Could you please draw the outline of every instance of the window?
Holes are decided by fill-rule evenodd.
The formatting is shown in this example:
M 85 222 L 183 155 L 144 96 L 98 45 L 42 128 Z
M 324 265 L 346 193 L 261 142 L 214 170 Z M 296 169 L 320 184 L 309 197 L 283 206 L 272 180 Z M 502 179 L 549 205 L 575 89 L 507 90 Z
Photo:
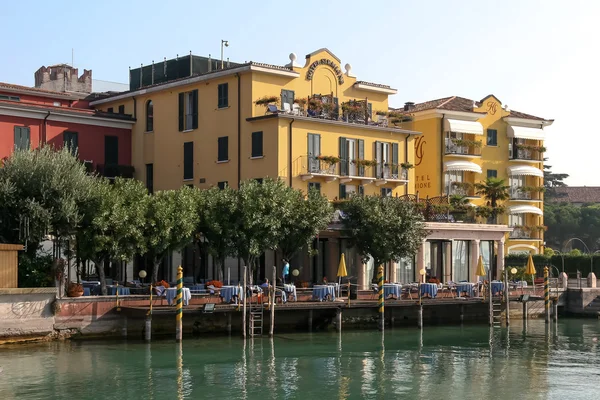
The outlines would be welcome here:
M 398 143 L 389 143 L 376 141 L 375 144 L 375 158 L 377 163 L 375 172 L 378 179 L 399 179 L 399 147 Z
M 254 180 L 260 184 L 264 183 L 263 182 L 263 178 L 257 178 Z
M 153 102 L 149 99 L 146 104 L 146 132 L 152 132 L 153 130 Z
M 453 195 L 468 195 L 468 193 L 464 186 L 459 185 L 464 182 L 464 171 L 449 171 L 445 173 L 444 192 Z
M 107 110 L 108 113 L 113 113 L 114 112 L 113 107 L 109 107 Z
M 116 136 L 105 136 L 105 165 L 118 165 L 118 153 L 119 155 L 118 137 Z
M 0 95 L 0 100 L 18 101 L 20 101 L 20 97 L 16 96 Z
M 179 93 L 179 131 L 185 131 L 193 129 L 197 129 L 198 125 L 198 90 L 194 90 L 192 91 Z
M 218 160 L 219 162 L 228 161 L 228 137 L 226 136 L 224 137 L 219 137 L 218 140 Z
M 78 150 L 78 132 L 66 131 L 63 134 L 63 144 L 64 146 L 69 148 L 69 149 L 72 154 L 76 154 Z
M 384 197 L 391 197 L 392 195 L 392 189 L 390 188 L 382 188 L 381 191 L 381 196 Z
M 487 171 L 487 178 L 497 178 L 497 170 L 489 169 Z
M 146 164 L 146 187 L 149 193 L 153 194 L 153 164 Z
M 188 180 L 193 179 L 193 151 L 194 147 L 193 142 L 184 142 L 184 166 L 183 179 Z
M 15 150 L 29 150 L 30 146 L 30 127 L 14 126 L 14 144 Z
M 119 105 L 118 110 L 119 114 L 125 114 L 125 106 L 123 105 Z
M 218 182 L 218 184 L 217 184 L 219 189 L 222 190 L 224 190 L 227 186 L 228 188 L 228 181 L 221 181 L 223 182 Z
M 218 84 L 218 108 L 224 108 L 228 107 L 228 83 Z
M 320 134 L 308 133 L 308 147 L 307 151 L 308 161 L 308 172 L 320 172 L 320 161 L 317 157 L 321 155 L 320 150 L 320 138 L 321 140 Z
M 490 146 L 497 146 L 497 130 L 493 129 L 487 129 L 487 145 Z
M 308 191 L 315 190 L 319 192 L 320 194 L 321 188 L 321 184 L 317 182 L 309 182 L 308 185 Z
M 470 253 L 469 255 L 470 242 L 461 240 L 454 240 L 452 243 L 452 251 L 453 263 L 452 267 L 454 272 L 454 282 L 468 281 L 470 276 L 469 271 L 469 265 Z
M 262 157 L 263 155 L 263 133 L 264 132 L 261 131 L 257 132 L 252 132 L 252 142 L 251 157 Z
M 350 197 L 353 195 L 358 193 L 358 189 L 356 185 L 350 185 L 340 184 L 339 187 L 339 199 L 345 199 Z
M 289 104 L 290 110 L 293 109 L 294 99 L 294 91 L 290 90 L 282 90 L 281 93 L 281 100 L 282 108 L 285 109 L 284 103 L 285 104 Z

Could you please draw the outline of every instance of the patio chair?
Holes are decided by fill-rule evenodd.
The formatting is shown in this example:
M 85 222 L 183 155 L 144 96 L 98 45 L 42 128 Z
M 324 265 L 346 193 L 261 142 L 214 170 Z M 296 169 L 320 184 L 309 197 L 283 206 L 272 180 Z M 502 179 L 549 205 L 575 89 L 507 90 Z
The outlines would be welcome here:
M 289 103 L 284 103 L 283 106 L 283 111 L 288 114 L 291 114 L 292 112 L 291 107 Z
M 276 105 L 270 104 L 268 106 L 267 104 L 267 109 L 266 113 L 271 113 L 275 114 L 279 113 L 279 111 Z
M 183 278 L 183 285 L 186 286 L 193 286 L 195 282 L 194 282 L 195 280 L 193 276 L 188 276 Z
M 300 107 L 298 104 L 294 103 L 292 106 L 292 114 L 295 115 L 299 115 L 301 114 Z

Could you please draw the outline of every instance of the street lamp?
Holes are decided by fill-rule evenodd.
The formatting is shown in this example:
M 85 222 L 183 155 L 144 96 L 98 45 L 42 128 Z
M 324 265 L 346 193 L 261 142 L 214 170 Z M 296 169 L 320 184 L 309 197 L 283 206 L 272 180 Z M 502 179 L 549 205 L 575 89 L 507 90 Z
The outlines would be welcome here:
M 224 67 L 224 47 L 228 47 L 229 45 L 228 41 L 226 40 L 221 40 L 221 69 L 225 68 Z
M 570 239 L 566 242 L 564 243 L 563 248 L 563 249 L 566 248 L 569 243 L 575 240 L 576 240 L 582 243 L 585 248 L 590 256 L 591 263 L 590 266 L 590 272 L 593 272 L 593 254 L 589 249 L 585 242 L 581 239 L 576 237 Z M 563 272 L 564 270 L 564 257 L 563 259 Z
M 144 282 L 144 278 L 147 276 L 147 272 L 144 270 L 140 270 L 138 274 L 142 281 L 142 283 Z

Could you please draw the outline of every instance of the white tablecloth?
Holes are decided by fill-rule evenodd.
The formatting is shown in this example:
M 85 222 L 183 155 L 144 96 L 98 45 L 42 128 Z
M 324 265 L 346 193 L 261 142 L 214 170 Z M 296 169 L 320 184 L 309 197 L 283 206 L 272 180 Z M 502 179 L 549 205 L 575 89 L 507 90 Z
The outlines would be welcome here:
M 284 291 L 289 294 L 289 295 L 294 297 L 294 301 L 298 301 L 297 300 L 296 288 L 294 284 L 284 284 Z
M 176 298 L 177 292 L 177 288 L 169 288 L 165 290 L 167 303 L 170 305 L 172 305 L 175 298 Z M 189 303 L 190 298 L 191 300 L 191 293 L 189 289 L 190 288 L 182 288 L 182 294 L 183 304 L 187 306 Z
M 236 296 L 239 300 L 243 300 L 244 293 L 243 292 L 239 286 L 223 286 L 220 291 L 220 295 L 223 299 L 224 302 L 229 303 L 230 303 L 233 297 Z

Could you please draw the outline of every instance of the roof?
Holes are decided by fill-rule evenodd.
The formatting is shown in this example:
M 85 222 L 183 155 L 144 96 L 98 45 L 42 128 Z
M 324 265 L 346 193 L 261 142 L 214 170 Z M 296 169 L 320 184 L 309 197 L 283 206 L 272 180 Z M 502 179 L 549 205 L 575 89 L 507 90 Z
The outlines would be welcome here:
M 458 96 L 450 96 L 415 104 L 409 111 L 404 111 L 404 108 L 398 108 L 396 111 L 408 113 L 412 113 L 434 109 L 453 111 L 477 113 L 473 110 L 474 106 L 480 107 L 483 101 L 478 101 Z M 528 114 L 517 111 L 510 110 L 510 117 L 545 121 L 546 119 Z
M 25 102 L 18 102 L 7 100 L 0 100 L 0 106 L 8 106 L 15 109 L 29 109 L 39 111 L 57 112 L 63 114 L 80 115 L 84 115 L 92 117 L 107 118 L 124 121 L 136 121 L 131 115 L 127 114 L 110 113 L 98 110 L 81 108 L 65 107 L 49 105 L 34 104 Z
M 34 88 L 30 87 L 0 82 L 0 91 L 4 89 L 13 92 L 27 93 L 28 94 L 42 96 L 40 97 L 59 98 L 63 99 L 65 98 L 74 99 L 78 99 L 79 96 L 75 97 L 72 93 L 66 92 L 60 92 L 47 90 L 38 88 Z
M 580 187 L 572 186 L 568 186 L 566 187 L 558 187 L 553 189 L 558 196 L 558 201 L 562 202 L 575 203 L 600 203 L 600 187 L 590 187 L 584 186 Z

